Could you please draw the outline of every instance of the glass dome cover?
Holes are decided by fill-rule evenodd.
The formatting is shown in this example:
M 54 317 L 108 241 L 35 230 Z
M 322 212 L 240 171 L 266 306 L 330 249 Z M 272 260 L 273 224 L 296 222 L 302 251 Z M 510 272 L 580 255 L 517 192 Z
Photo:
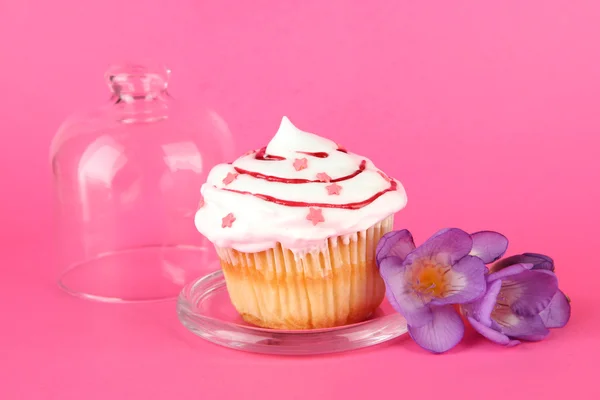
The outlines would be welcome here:
M 167 92 L 169 71 L 166 67 L 129 64 L 111 67 L 105 76 L 112 93 L 111 101 L 98 109 L 71 116 L 60 127 L 51 144 L 51 159 L 56 202 L 57 264 L 60 268 L 59 285 L 72 294 L 87 298 L 113 302 L 158 300 L 176 297 L 185 284 L 205 273 L 208 264 L 218 268 L 212 248 L 194 227 L 194 215 L 200 199 L 200 188 L 212 166 L 227 160 L 233 155 L 231 135 L 224 121 L 210 108 L 202 107 L 188 108 L 174 100 Z

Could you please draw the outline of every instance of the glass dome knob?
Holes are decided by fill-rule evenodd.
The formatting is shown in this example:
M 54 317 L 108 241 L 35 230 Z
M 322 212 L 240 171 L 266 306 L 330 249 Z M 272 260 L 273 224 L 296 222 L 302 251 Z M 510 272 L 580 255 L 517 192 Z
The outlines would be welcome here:
M 123 101 L 128 102 L 135 100 L 149 100 L 167 91 L 168 82 L 171 71 L 165 66 L 151 66 L 133 64 L 129 65 L 115 65 L 110 67 L 107 71 L 105 75 L 107 83 L 112 93 Z

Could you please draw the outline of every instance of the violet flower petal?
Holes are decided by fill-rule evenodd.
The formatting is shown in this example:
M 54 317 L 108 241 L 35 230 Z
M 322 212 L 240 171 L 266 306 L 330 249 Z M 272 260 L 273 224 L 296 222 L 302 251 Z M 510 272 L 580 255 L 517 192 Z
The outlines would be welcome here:
M 431 305 L 436 305 L 459 304 L 473 301 L 482 296 L 486 290 L 486 280 L 485 278 L 486 266 L 480 258 L 472 256 L 465 256 L 455 264 L 447 274 L 447 278 L 449 281 L 449 295 L 442 298 L 437 298 L 431 301 Z
M 545 327 L 542 319 L 539 315 L 529 316 L 524 316 L 514 313 L 508 306 L 501 306 L 495 308 L 493 315 L 493 322 L 491 328 L 500 331 L 509 337 L 519 339 L 531 341 L 538 341 L 543 339 L 549 334 L 549 330 Z
M 408 254 L 416 248 L 411 233 L 405 229 L 398 231 L 393 231 L 386 234 L 379 240 L 376 251 L 376 258 L 378 266 L 384 258 L 390 256 L 394 256 L 399 258 L 403 262 Z
M 569 300 L 563 292 L 559 290 L 555 294 L 547 308 L 543 310 L 540 314 L 545 326 L 548 328 L 561 328 L 566 325 L 570 318 L 571 312 L 571 308 Z
M 502 286 L 499 298 L 510 306 L 513 312 L 522 316 L 533 316 L 538 314 L 548 307 L 552 299 L 558 290 L 558 282 L 555 274 L 545 270 L 527 270 L 517 274 L 506 278 L 502 280 Z
M 532 269 L 544 269 L 554 271 L 554 264 L 553 260 L 549 257 L 541 254 L 533 253 L 524 253 L 524 254 L 507 257 L 499 261 L 492 266 L 491 272 L 497 272 L 505 268 L 515 264 L 533 264 Z
M 391 256 L 383 259 L 380 265 L 379 271 L 386 285 L 386 295 L 392 307 L 398 312 L 403 315 L 408 324 L 419 327 L 430 323 L 433 317 L 429 306 L 412 288 L 411 283 L 407 281 L 406 267 L 402 263 L 400 259 L 396 257 Z
M 497 298 L 502 286 L 502 280 L 498 280 L 493 282 L 489 285 L 485 294 L 479 301 L 472 303 L 476 305 L 468 316 L 470 316 L 476 319 L 485 326 L 489 327 L 492 325 L 491 314 L 495 306 L 496 306 Z
M 454 264 L 459 260 L 468 254 L 471 250 L 473 241 L 468 233 L 456 228 L 445 229 L 442 233 L 437 233 L 426 241 L 423 244 L 407 255 L 406 260 L 407 264 L 411 264 L 422 258 L 434 259 L 438 262 L 449 266 Z
M 431 238 L 436 237 L 434 236 L 439 236 L 439 235 L 444 233 L 448 231 L 453 228 L 443 228 L 432 235 Z
M 529 252 L 525 252 L 527 253 L 523 253 L 524 256 L 541 258 L 548 262 L 553 263 L 554 263 L 553 259 L 550 257 L 546 255 L 539 253 Z
M 488 284 L 496 280 L 503 279 L 519 274 L 525 271 L 529 270 L 534 266 L 531 264 L 514 264 L 501 270 L 497 272 L 494 272 L 488 275 L 487 278 Z
M 504 346 L 515 345 L 519 343 L 519 341 L 513 341 L 507 336 L 502 333 L 495 330 L 481 323 L 474 318 L 468 317 L 468 320 L 473 328 L 479 333 L 491 341 Z M 515 342 L 517 343 L 510 343 Z
M 503 235 L 499 233 L 491 231 L 482 231 L 471 234 L 471 237 L 473 241 L 473 246 L 470 255 L 478 257 L 485 263 L 488 264 L 498 260 L 506 252 L 508 245 L 508 239 Z
M 460 316 L 452 306 L 431 307 L 433 317 L 431 322 L 421 327 L 415 327 L 409 324 L 408 331 L 415 342 L 425 349 L 435 353 L 441 353 L 449 350 L 458 344 L 464 336 L 464 324 Z

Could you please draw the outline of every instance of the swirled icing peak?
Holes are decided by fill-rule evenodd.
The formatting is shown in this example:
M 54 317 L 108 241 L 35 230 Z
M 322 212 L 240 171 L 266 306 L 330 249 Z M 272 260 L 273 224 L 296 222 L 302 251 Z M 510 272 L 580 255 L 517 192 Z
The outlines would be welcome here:
M 294 126 L 288 118 L 284 116 L 277 132 L 266 147 L 267 154 L 280 155 L 292 155 L 296 152 L 300 151 L 307 152 L 321 152 L 334 151 L 338 147 L 335 142 L 301 130 Z
M 378 169 L 369 159 L 349 152 L 332 141 L 298 129 L 284 116 L 279 129 L 266 147 L 246 154 L 230 164 L 219 164 L 210 171 L 207 181 L 202 187 L 201 205 L 195 216 L 195 224 L 198 230 L 218 247 L 230 247 L 243 252 L 256 252 L 275 247 L 277 243 L 296 252 L 324 246 L 328 237 L 345 235 L 364 230 L 403 208 L 407 200 L 405 191 L 401 184 Z

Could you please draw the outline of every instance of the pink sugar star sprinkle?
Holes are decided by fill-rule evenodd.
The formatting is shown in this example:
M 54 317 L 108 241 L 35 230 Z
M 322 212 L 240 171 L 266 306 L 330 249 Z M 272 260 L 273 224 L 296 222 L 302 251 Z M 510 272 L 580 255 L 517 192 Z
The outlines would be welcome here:
M 233 214 L 234 213 L 230 213 L 223 217 L 222 220 L 222 228 L 231 228 L 233 223 L 236 219 Z
M 315 226 L 319 223 L 325 221 L 323 216 L 322 214 L 322 210 L 317 208 L 309 208 L 309 213 L 306 218 L 307 220 L 311 221 L 314 226 Z
M 322 182 L 329 182 L 331 181 L 331 177 L 326 173 L 322 172 L 316 175 L 317 179 Z
M 223 180 L 222 182 L 226 185 L 230 184 L 231 183 L 237 178 L 238 174 L 236 173 L 231 173 L 231 172 L 227 174 L 227 175 Z
M 296 171 L 299 171 L 307 168 L 307 161 L 309 161 L 305 158 L 300 158 L 302 159 L 295 159 L 293 165 Z
M 342 191 L 342 186 L 339 185 L 335 183 L 332 184 L 327 186 L 326 187 L 329 196 L 330 195 L 340 195 L 341 189 Z

